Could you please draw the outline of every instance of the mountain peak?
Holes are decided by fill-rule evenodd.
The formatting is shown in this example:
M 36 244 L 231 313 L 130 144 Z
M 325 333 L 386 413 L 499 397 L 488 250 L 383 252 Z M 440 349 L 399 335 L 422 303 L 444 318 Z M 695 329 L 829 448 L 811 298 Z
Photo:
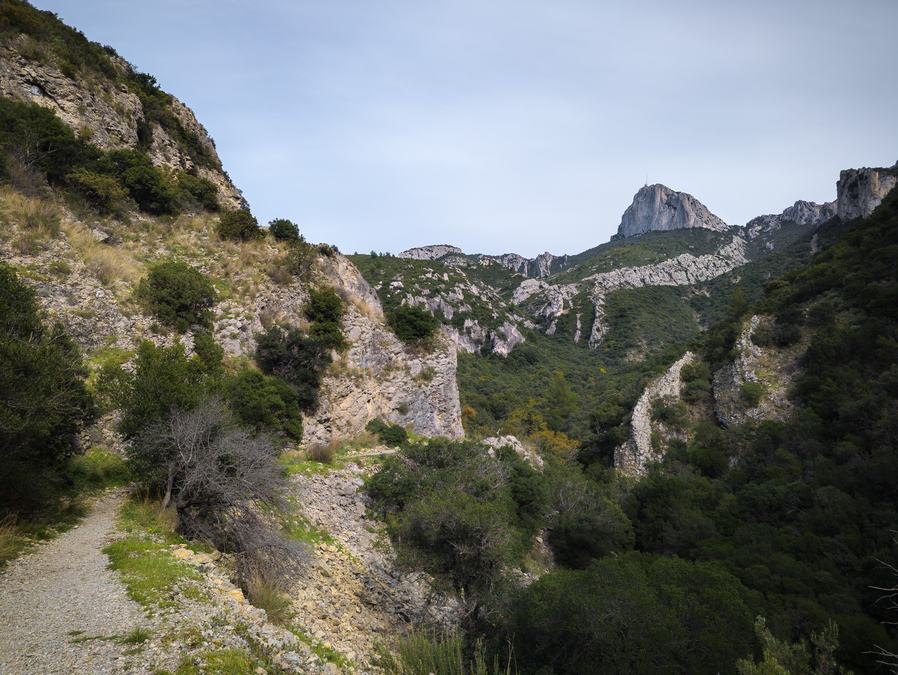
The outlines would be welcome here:
M 635 195 L 632 203 L 624 213 L 618 231 L 618 237 L 628 237 L 654 231 L 665 231 L 697 227 L 720 231 L 728 230 L 728 226 L 723 220 L 709 211 L 698 199 L 687 193 L 675 191 L 661 184 L 643 186 Z
M 463 254 L 463 250 L 453 245 L 443 244 L 436 244 L 432 245 L 411 248 L 398 253 L 397 257 L 401 258 L 421 260 L 436 260 L 448 254 Z

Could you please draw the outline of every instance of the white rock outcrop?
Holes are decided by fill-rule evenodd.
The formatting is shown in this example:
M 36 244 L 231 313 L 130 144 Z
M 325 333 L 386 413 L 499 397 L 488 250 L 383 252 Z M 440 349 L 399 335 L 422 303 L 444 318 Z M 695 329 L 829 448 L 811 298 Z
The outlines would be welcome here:
M 681 375 L 682 368 L 696 359 L 692 352 L 687 352 L 672 365 L 665 374 L 650 383 L 643 392 L 632 412 L 631 427 L 629 439 L 615 451 L 614 463 L 616 468 L 627 476 L 636 477 L 644 475 L 650 463 L 661 459 L 661 455 L 657 454 L 652 446 L 652 408 L 658 400 L 679 398 L 682 386 Z
M 646 185 L 636 193 L 631 204 L 624 213 L 618 231 L 618 237 L 629 237 L 653 231 L 665 231 L 689 228 L 703 228 L 725 232 L 729 226 L 720 218 L 709 211 L 698 199 L 684 192 L 678 192 L 660 184 Z
M 411 248 L 398 253 L 397 257 L 406 259 L 423 260 L 436 260 L 450 254 L 463 255 L 463 251 L 458 247 L 446 244 L 432 245 Z
M 789 224 L 795 224 L 803 226 L 810 225 L 819 225 L 829 220 L 837 215 L 837 201 L 820 204 L 803 200 L 799 200 L 779 214 L 771 214 L 759 216 L 748 222 L 745 227 L 746 238 L 752 239 L 760 235 L 775 231 Z
M 843 220 L 850 220 L 868 217 L 885 197 L 898 183 L 898 163 L 890 169 L 868 168 L 842 170 L 837 185 L 837 193 L 838 215 Z

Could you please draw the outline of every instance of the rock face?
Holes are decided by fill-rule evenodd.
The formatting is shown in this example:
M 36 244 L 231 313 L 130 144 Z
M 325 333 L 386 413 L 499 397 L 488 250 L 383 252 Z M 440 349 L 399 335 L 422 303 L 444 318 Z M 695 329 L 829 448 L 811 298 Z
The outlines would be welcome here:
M 869 216 L 885 197 L 898 183 L 898 163 L 890 169 L 874 168 L 850 169 L 841 171 L 837 186 L 838 215 L 843 220 L 851 220 Z
M 624 212 L 618 231 L 618 237 L 629 237 L 653 231 L 665 231 L 696 227 L 726 232 L 728 226 L 725 222 L 711 212 L 696 198 L 686 193 L 674 191 L 662 184 L 654 184 L 640 189 L 635 195 L 632 203 Z
M 28 38 L 21 36 L 6 41 L 0 48 L 0 95 L 36 103 L 51 110 L 77 133 L 89 138 L 90 142 L 106 150 L 139 147 L 138 131 L 146 122 L 143 106 L 140 99 L 128 84 L 134 68 L 117 56 L 109 56 L 115 78 L 86 78 L 70 79 L 50 61 L 38 61 L 26 55 L 31 53 L 26 47 Z M 172 96 L 169 110 L 187 134 L 191 135 L 211 159 L 211 166 L 197 165 L 186 147 L 158 124 L 151 124 L 152 140 L 146 150 L 155 166 L 194 172 L 217 186 L 220 205 L 225 208 L 234 209 L 246 205 L 242 195 L 222 169 L 212 139 L 187 106 Z
M 462 249 L 448 244 L 442 244 L 438 245 L 432 245 L 407 249 L 396 255 L 400 258 L 419 260 L 435 260 L 450 254 L 463 254 Z
M 319 408 L 315 416 L 305 420 L 303 447 L 326 444 L 332 441 L 351 438 L 363 432 L 368 422 L 378 417 L 389 423 L 409 426 L 419 435 L 458 438 L 464 435 L 460 419 L 460 407 L 456 376 L 457 357 L 454 343 L 444 335 L 432 352 L 416 353 L 405 347 L 387 327 L 350 308 L 344 322 L 344 332 L 351 346 L 328 371 L 322 384 Z
M 788 224 L 804 225 L 819 225 L 828 221 L 837 215 L 837 202 L 833 201 L 822 204 L 799 200 L 779 214 L 773 214 L 758 216 L 747 223 L 745 227 L 746 236 L 751 239 L 763 233 L 767 233 L 779 229 Z
M 652 407 L 658 401 L 664 399 L 679 398 L 682 386 L 681 371 L 684 366 L 694 361 L 695 355 L 691 352 L 687 352 L 673 364 L 665 374 L 648 385 L 638 400 L 632 414 L 630 437 L 627 442 L 616 450 L 614 459 L 615 467 L 627 476 L 636 477 L 644 475 L 650 463 L 661 459 L 652 446 Z
M 783 420 L 790 414 L 792 407 L 788 397 L 788 389 L 798 369 L 797 362 L 799 347 L 788 349 L 776 349 L 769 347 L 760 347 L 753 342 L 752 335 L 762 326 L 769 327 L 772 322 L 770 318 L 753 315 L 746 323 L 735 345 L 736 358 L 713 374 L 713 386 L 716 418 L 723 426 L 730 427 L 750 421 L 773 420 Z M 757 405 L 748 405 L 743 394 L 743 386 L 746 382 L 762 385 L 763 393 Z

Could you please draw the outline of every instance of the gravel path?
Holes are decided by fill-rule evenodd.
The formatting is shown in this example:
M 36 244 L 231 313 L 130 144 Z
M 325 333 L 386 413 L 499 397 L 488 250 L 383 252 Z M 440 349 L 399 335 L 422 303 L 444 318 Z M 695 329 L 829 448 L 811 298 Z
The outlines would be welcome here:
M 114 673 L 127 671 L 129 658 L 122 653 L 129 647 L 108 639 L 82 639 L 95 636 L 120 636 L 147 622 L 139 606 L 128 597 L 120 581 L 106 568 L 108 560 L 101 550 L 114 530 L 115 519 L 123 498 L 120 493 L 102 497 L 78 527 L 13 562 L 0 576 L 0 672 L 4 675 L 40 673 Z

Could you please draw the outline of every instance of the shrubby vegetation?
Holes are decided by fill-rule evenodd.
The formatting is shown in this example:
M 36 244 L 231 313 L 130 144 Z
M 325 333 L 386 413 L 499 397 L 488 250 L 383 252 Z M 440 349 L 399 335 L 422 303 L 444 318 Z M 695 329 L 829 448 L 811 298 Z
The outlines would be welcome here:
M 366 430 L 376 435 L 381 442 L 390 446 L 400 446 L 408 440 L 408 433 L 405 428 L 398 425 L 389 425 L 378 419 L 370 421 L 366 426 Z
M 214 287 L 207 277 L 186 263 L 175 261 L 166 261 L 154 265 L 147 276 L 140 283 L 135 294 L 146 306 L 148 311 L 163 323 L 183 332 L 192 326 L 207 328 L 211 327 L 212 318 L 211 309 L 217 296 Z
M 280 218 L 276 218 L 269 222 L 269 232 L 274 239 L 279 241 L 294 242 L 298 242 L 302 240 L 297 225 L 288 219 Z
M 5 97 L 0 99 L 0 178 L 29 194 L 39 193 L 45 185 L 61 188 L 101 213 L 118 213 L 132 205 L 148 213 L 156 215 L 172 214 L 199 207 L 213 210 L 217 208 L 217 188 L 207 180 L 181 172 L 167 172 L 154 166 L 145 151 L 128 149 L 103 151 L 77 135 L 51 111 L 37 104 L 19 102 Z
M 33 292 L 20 281 L 11 266 L 0 265 L 0 451 L 3 467 L 0 479 L 0 512 L 26 513 L 41 509 L 62 486 L 61 482 L 66 472 L 68 459 L 78 452 L 78 432 L 95 416 L 95 404 L 85 385 L 86 372 L 78 348 L 60 325 L 47 326 L 39 311 Z
M 466 627 L 466 646 L 488 636 L 489 655 L 504 658 L 511 640 L 514 667 L 524 673 L 681 672 L 803 673 L 872 672 L 878 651 L 896 653 L 896 637 L 889 606 L 874 589 L 894 587 L 888 568 L 877 561 L 898 561 L 893 531 L 898 514 L 894 491 L 898 352 L 898 193 L 886 199 L 874 215 L 851 229 L 807 266 L 768 284 L 764 298 L 754 306 L 737 290 L 720 310 L 723 319 L 692 344 L 701 359 L 683 369 L 683 401 L 659 406 L 655 417 L 685 435 L 672 443 L 664 460 L 637 483 L 620 482 L 608 469 L 613 448 L 625 439 L 627 415 L 646 377 L 663 369 L 679 352 L 656 353 L 638 367 L 609 363 L 599 354 L 567 358 L 561 348 L 548 349 L 536 335 L 505 358 L 460 357 L 466 426 L 494 433 L 495 426 L 526 436 L 541 427 L 566 431 L 583 440 L 579 453 L 562 460 L 547 457 L 546 469 L 514 490 L 514 461 L 502 454 L 493 461 L 467 444 L 406 445 L 401 456 L 389 458 L 367 485 L 376 505 L 386 516 L 403 561 L 429 571 L 477 601 Z M 792 389 L 793 414 L 787 421 L 752 423 L 724 430 L 713 419 L 711 373 L 733 356 L 734 343 L 752 312 L 775 317 L 770 329 L 755 337 L 766 349 L 805 348 Z M 521 591 L 504 582 L 508 570 L 523 564 L 535 530 L 544 530 L 558 567 Z M 745 387 L 745 405 L 756 405 L 764 389 Z M 585 403 L 595 412 L 585 419 L 579 411 Z M 551 401 L 540 392 L 553 382 Z
M 236 241 L 247 241 L 260 238 L 264 236 L 264 231 L 259 227 L 256 219 L 248 210 L 242 209 L 221 212 L 217 229 L 217 233 L 221 239 Z
M 262 370 L 270 375 L 276 375 L 286 381 L 295 391 L 300 408 L 308 413 L 314 411 L 318 403 L 318 393 L 324 371 L 331 361 L 331 352 L 345 347 L 341 324 L 343 309 L 343 300 L 332 289 L 312 290 L 305 308 L 305 314 L 310 323 L 307 335 L 294 326 L 287 327 L 274 325 L 257 337 L 256 360 Z
M 439 321 L 426 309 L 415 306 L 400 306 L 385 313 L 389 325 L 397 337 L 404 342 L 409 343 L 424 344 L 434 336 L 439 326 Z

